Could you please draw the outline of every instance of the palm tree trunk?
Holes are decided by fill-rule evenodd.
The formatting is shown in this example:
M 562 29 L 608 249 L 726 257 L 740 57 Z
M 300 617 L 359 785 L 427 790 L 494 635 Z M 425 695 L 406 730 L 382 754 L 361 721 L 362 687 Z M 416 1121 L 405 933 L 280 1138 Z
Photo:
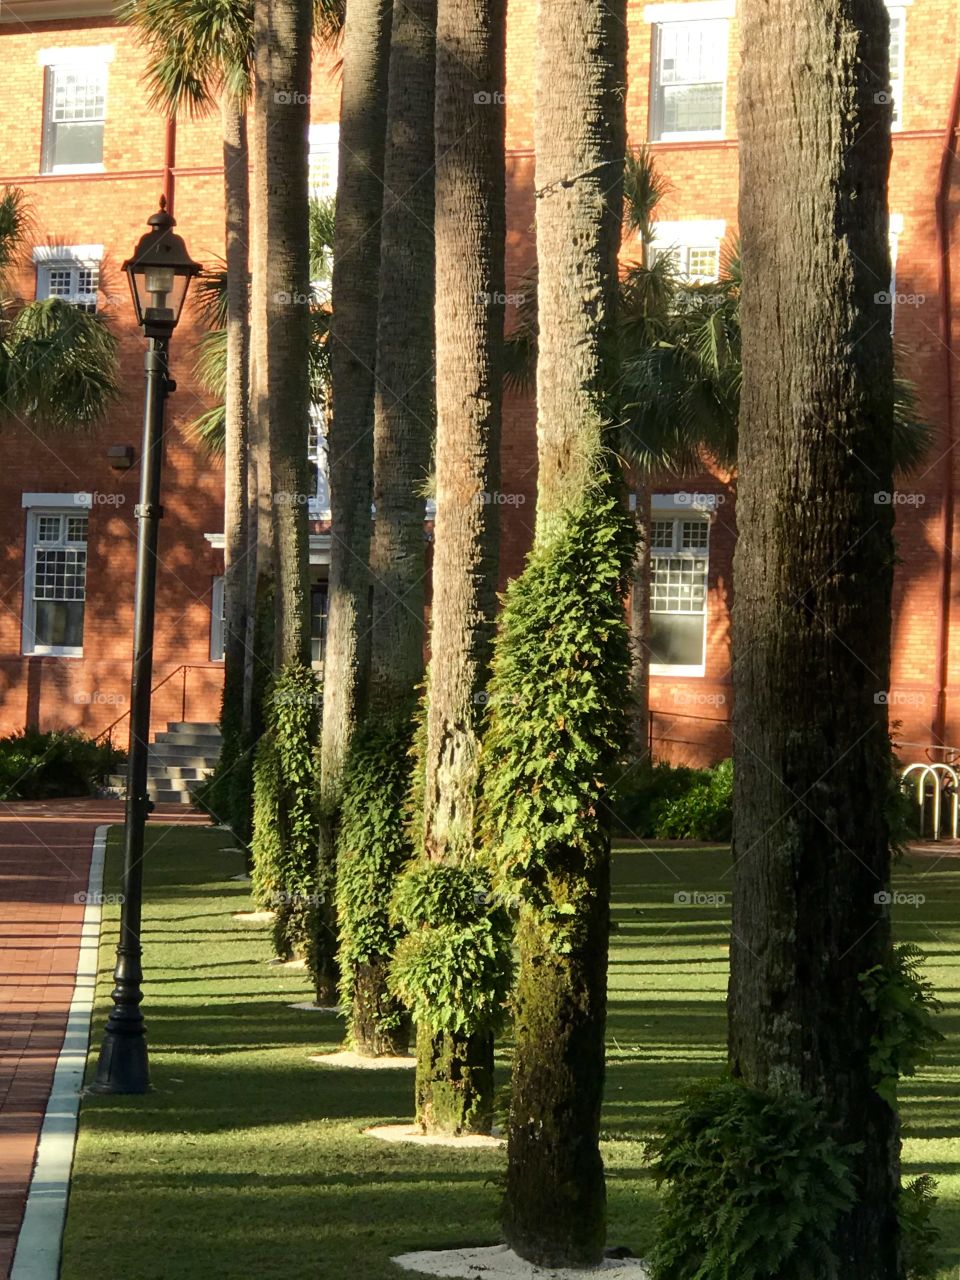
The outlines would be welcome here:
M 310 407 L 308 364 L 311 331 L 309 311 L 310 285 L 308 221 L 308 143 L 311 37 L 313 8 L 311 0 L 258 0 L 255 9 L 256 49 L 256 178 L 260 186 L 259 214 L 264 221 L 266 251 L 260 282 L 265 332 L 261 343 L 265 366 L 258 371 L 265 396 L 271 471 L 276 575 L 277 667 L 310 663 L 309 592 L 309 554 L 306 497 L 309 491 L 307 437 Z
M 331 500 L 332 538 L 329 578 L 321 755 L 320 875 L 322 884 L 330 888 L 334 882 L 336 827 L 348 750 L 364 701 L 363 691 L 369 667 L 370 552 L 377 313 L 391 10 L 390 0 L 350 0 L 344 29 L 338 184 L 332 288 L 331 360 L 332 410 L 327 439 Z M 334 999 L 337 987 L 335 914 L 328 909 L 321 924 L 318 950 L 321 967 L 317 999 Z
M 735 865 L 730 994 L 730 1063 L 734 1075 L 770 1093 L 799 1092 L 817 1099 L 840 1142 L 857 1144 L 852 1166 L 858 1203 L 841 1218 L 834 1240 L 842 1280 L 901 1280 L 896 1203 L 899 1178 L 897 1114 L 874 1090 L 869 1058 L 878 1020 L 862 997 L 861 974 L 891 961 L 889 908 L 877 905 L 876 895 L 890 884 L 890 838 L 887 819 L 890 761 L 885 691 L 889 686 L 890 604 L 894 551 L 891 508 L 874 503 L 874 492 L 892 489 L 893 384 L 889 311 L 873 299 L 889 278 L 887 183 L 889 160 L 888 25 L 882 0 L 744 1 L 740 94 L 743 378 L 741 400 L 734 621 Z
M 258 245 L 254 291 L 260 324 L 256 366 L 258 413 L 268 445 L 274 546 L 275 592 L 275 695 L 268 720 L 270 731 L 257 747 L 260 753 L 275 753 L 269 769 L 266 754 L 258 755 L 259 778 L 255 809 L 254 846 L 261 882 L 273 885 L 275 912 L 274 935 L 279 955 L 310 954 L 314 902 L 304 902 L 303 886 L 316 884 L 316 849 L 305 818 L 312 808 L 312 762 L 320 726 L 310 664 L 307 434 L 310 408 L 309 351 L 311 337 L 308 214 L 308 135 L 313 0 L 255 0 L 255 53 L 254 174 L 257 187 Z
M 232 801 L 228 818 L 243 842 L 249 841 L 250 787 L 242 784 L 251 772 L 244 767 L 249 743 L 245 742 L 243 713 L 246 664 L 248 515 L 249 399 L 249 214 L 247 120 L 242 105 L 225 92 L 220 100 L 223 141 L 227 288 L 225 422 L 224 572 L 225 621 L 224 636 L 224 679 L 221 725 L 223 740 L 220 764 L 231 772 L 228 785 Z
M 425 583 L 424 494 L 436 417 L 434 385 L 434 130 L 436 0 L 412 0 L 394 6 L 390 56 L 377 339 L 373 478 L 376 515 L 370 557 L 372 587 L 371 662 L 368 717 L 373 721 L 397 726 L 385 749 L 409 754 L 417 692 L 423 680 Z M 360 1053 L 406 1052 L 411 1023 L 387 991 L 387 970 L 395 932 L 390 926 L 352 975 L 352 1043 Z M 358 856 L 374 860 L 382 873 L 376 878 L 383 920 L 388 920 L 395 877 L 414 852 L 407 839 L 406 796 L 398 797 Z M 351 910 L 350 894 L 339 897 L 341 920 Z M 383 866 L 392 866 L 393 875 L 382 875 Z
M 424 806 L 424 853 L 429 859 L 459 861 L 473 852 L 480 727 L 493 638 L 498 568 L 498 521 L 495 497 L 499 487 L 505 272 L 505 171 L 504 162 L 505 0 L 440 0 L 438 8 L 436 110 L 437 425 L 435 542 Z M 455 1037 L 418 1035 L 417 1103 L 419 1123 L 428 1130 L 452 1132 L 488 1129 L 492 1112 L 493 1042 L 491 1035 Z M 462 1088 L 438 1088 L 438 1079 L 461 1080 Z M 472 1068 L 460 1074 L 458 1065 L 467 1060 Z
M 540 454 L 536 544 L 542 551 L 567 544 L 571 514 L 591 509 L 615 481 L 597 470 L 614 415 L 607 397 L 615 383 L 616 317 L 625 148 L 626 0 L 541 0 L 538 11 L 536 130 L 537 241 L 539 273 L 538 437 Z M 547 883 L 523 896 L 518 930 L 519 970 L 504 1226 L 508 1244 L 522 1257 L 542 1267 L 596 1266 L 602 1258 L 605 1236 L 605 1191 L 599 1137 L 603 1082 L 609 911 L 609 824 L 602 814 L 594 818 L 581 811 L 576 834 L 561 825 L 535 874 Z M 585 629 L 591 632 L 596 582 L 584 580 L 571 607 L 582 606 Z M 618 641 L 615 622 L 603 628 L 627 655 L 626 621 L 619 600 L 606 602 L 610 617 L 622 623 Z M 573 781 L 553 799 L 551 809 L 580 794 Z M 602 660 L 596 686 L 600 701 L 619 696 L 603 684 Z M 626 697 L 621 707 L 610 706 L 613 724 L 626 720 Z M 582 713 L 572 701 L 566 714 L 573 720 Z

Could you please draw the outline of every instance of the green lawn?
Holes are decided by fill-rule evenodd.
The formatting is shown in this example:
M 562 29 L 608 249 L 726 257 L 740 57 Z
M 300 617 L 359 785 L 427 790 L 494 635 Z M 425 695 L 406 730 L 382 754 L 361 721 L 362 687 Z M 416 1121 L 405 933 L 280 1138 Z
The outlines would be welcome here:
M 411 1115 L 412 1073 L 335 1071 L 306 1062 L 307 1053 L 338 1044 L 339 1020 L 285 1007 L 308 994 L 304 976 L 270 966 L 267 933 L 233 921 L 230 912 L 248 907 L 246 888 L 229 880 L 243 868 L 222 831 L 155 826 L 148 866 L 145 923 L 145 996 L 154 1090 L 142 1098 L 87 1097 L 83 1105 L 61 1280 L 398 1280 L 389 1256 L 404 1250 L 496 1241 L 500 1153 L 387 1146 L 361 1136 L 363 1126 Z M 618 851 L 614 862 L 615 920 L 610 978 L 609 1056 L 604 1153 L 608 1171 L 611 1243 L 625 1243 L 640 1255 L 650 1242 L 655 1196 L 639 1140 L 687 1082 L 719 1069 L 723 1060 L 727 906 L 674 901 L 678 893 L 730 894 L 728 854 L 722 850 Z M 940 1024 L 948 1037 L 935 1066 L 905 1088 L 905 1172 L 932 1171 L 942 1182 L 943 1280 L 956 1280 L 960 1258 L 960 865 L 918 860 L 900 869 L 897 888 L 926 896 L 924 905 L 897 909 L 898 937 L 919 942 L 931 956 L 929 970 L 947 1007 Z M 117 912 L 110 907 L 104 929 L 92 1061 L 105 1015 L 117 933 Z M 120 844 L 112 833 L 105 892 L 116 889 Z

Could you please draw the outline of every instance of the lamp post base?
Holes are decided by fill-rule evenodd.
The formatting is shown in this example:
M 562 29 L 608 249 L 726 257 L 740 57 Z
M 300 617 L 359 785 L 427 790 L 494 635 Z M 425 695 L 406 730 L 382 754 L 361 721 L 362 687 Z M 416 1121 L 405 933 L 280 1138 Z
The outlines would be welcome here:
M 90 1092 L 100 1094 L 142 1094 L 148 1092 L 150 1087 L 147 1047 L 144 1035 L 113 1031 L 108 1027 L 103 1037 L 95 1078 L 89 1088 Z

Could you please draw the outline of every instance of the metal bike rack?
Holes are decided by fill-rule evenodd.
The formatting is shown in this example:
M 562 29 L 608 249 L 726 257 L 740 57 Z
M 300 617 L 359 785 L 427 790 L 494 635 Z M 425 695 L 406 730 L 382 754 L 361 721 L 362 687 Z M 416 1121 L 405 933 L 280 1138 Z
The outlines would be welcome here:
M 911 774 L 917 773 L 917 797 L 920 821 L 920 833 L 923 834 L 928 782 L 932 784 L 932 838 L 936 843 L 941 839 L 942 803 L 945 782 L 949 781 L 952 785 L 951 790 L 947 793 L 951 807 L 951 831 L 953 840 L 957 840 L 960 823 L 960 776 L 952 766 L 943 763 L 925 762 L 915 762 L 905 768 L 901 776 L 901 784 L 906 783 Z

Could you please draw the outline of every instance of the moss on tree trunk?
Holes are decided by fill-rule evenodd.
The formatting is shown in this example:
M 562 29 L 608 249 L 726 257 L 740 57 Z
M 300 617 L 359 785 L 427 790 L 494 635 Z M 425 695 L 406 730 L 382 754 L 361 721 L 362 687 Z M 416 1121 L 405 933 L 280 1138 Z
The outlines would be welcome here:
M 424 1025 L 417 1032 L 416 1119 L 425 1134 L 490 1134 L 493 1122 L 494 1039 L 492 1032 L 460 1037 L 449 1032 L 435 1035 Z

